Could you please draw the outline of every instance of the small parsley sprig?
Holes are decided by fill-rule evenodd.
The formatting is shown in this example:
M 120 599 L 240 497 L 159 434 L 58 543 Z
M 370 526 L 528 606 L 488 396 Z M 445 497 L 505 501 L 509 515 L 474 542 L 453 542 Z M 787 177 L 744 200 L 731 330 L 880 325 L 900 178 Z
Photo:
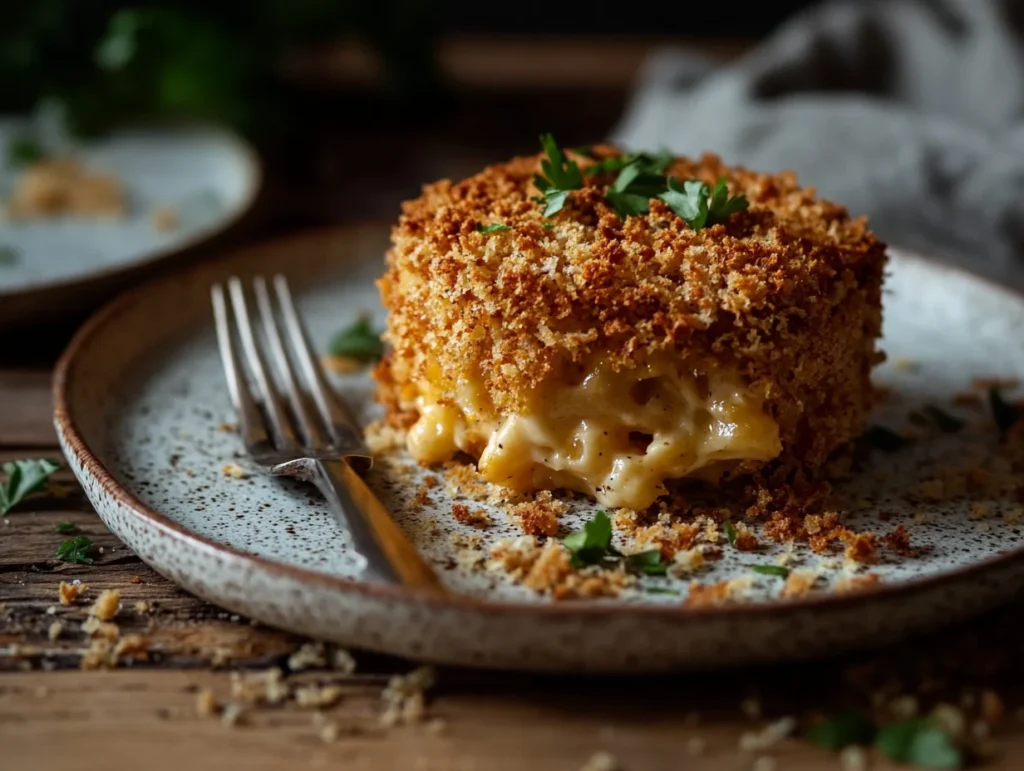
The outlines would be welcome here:
M 47 459 L 26 459 L 7 462 L 0 467 L 6 477 L 0 484 L 0 515 L 5 514 L 29 495 L 42 489 L 48 477 L 61 467 L 57 464 Z
M 550 217 L 562 210 L 570 191 L 583 188 L 583 175 L 577 163 L 567 158 L 551 134 L 547 133 L 541 136 L 540 140 L 547 157 L 541 161 L 542 174 L 535 175 L 534 182 L 541 194 L 535 201 L 546 204 L 543 217 Z
M 759 574 L 783 578 L 787 578 L 790 572 L 788 568 L 777 565 L 760 564 L 751 566 L 752 571 Z
M 504 231 L 511 230 L 509 225 L 502 223 L 495 223 L 488 225 L 478 224 L 476 230 L 483 234 L 487 234 Z
M 713 190 L 705 183 L 699 180 L 688 180 L 681 183 L 675 177 L 667 179 L 668 190 L 657 196 L 693 228 L 697 230 L 725 222 L 729 215 L 748 208 L 749 202 L 745 195 L 729 196 L 724 176 L 718 180 Z
M 821 722 L 812 727 L 806 736 L 809 742 L 828 750 L 838 751 L 848 746 L 873 744 L 878 752 L 893 761 L 925 769 L 958 769 L 964 766 L 964 753 L 947 730 L 931 719 L 924 717 L 917 717 L 876 727 L 870 720 L 856 712 L 848 712 Z
M 648 575 L 665 575 L 668 566 L 662 562 L 660 551 L 656 549 L 625 555 L 612 546 L 612 526 L 610 516 L 604 511 L 597 511 L 593 518 L 584 524 L 583 529 L 566 537 L 561 543 L 570 551 L 572 567 L 582 567 L 592 565 L 610 568 L 624 566 L 628 569 Z
M 93 547 L 93 543 L 90 539 L 83 535 L 79 535 L 66 541 L 60 545 L 56 553 L 56 559 L 65 562 L 83 564 L 92 564 L 94 561 L 90 554 Z
M 369 316 L 363 315 L 350 325 L 337 333 L 332 340 L 329 349 L 332 355 L 345 357 L 368 363 L 380 359 L 383 353 L 383 344 L 378 333 L 374 331 Z

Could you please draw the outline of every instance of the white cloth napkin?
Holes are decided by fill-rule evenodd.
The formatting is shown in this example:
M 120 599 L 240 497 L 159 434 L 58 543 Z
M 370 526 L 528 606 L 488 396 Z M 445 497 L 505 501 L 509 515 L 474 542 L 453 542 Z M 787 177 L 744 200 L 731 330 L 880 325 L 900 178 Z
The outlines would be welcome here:
M 826 3 L 798 16 L 736 63 L 718 67 L 683 50 L 656 50 L 642 69 L 634 98 L 610 139 L 633 150 L 668 148 L 691 156 L 710 149 L 727 161 L 763 171 L 792 170 L 826 197 L 846 205 L 852 214 L 868 214 L 872 228 L 886 241 L 964 265 L 991 278 L 1024 287 L 1024 0 L 850 0 Z

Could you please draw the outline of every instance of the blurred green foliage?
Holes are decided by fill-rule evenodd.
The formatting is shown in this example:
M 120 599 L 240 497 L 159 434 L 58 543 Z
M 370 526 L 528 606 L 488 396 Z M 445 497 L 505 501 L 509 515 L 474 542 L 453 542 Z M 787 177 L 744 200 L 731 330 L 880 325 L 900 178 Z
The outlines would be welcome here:
M 243 2 L 208 0 L 129 4 L 107 0 L 15 0 L 0 3 L 0 110 L 9 111 L 31 109 L 44 101 L 58 104 L 71 131 L 83 135 L 97 134 L 122 121 L 143 118 L 183 117 L 223 122 L 252 135 L 286 129 L 299 117 L 291 112 L 292 95 L 280 78 L 282 56 L 299 46 L 327 42 L 345 35 L 359 36 L 380 55 L 385 75 L 384 89 L 394 104 L 426 102 L 439 85 L 434 55 L 435 3 L 431 0 L 250 0 Z

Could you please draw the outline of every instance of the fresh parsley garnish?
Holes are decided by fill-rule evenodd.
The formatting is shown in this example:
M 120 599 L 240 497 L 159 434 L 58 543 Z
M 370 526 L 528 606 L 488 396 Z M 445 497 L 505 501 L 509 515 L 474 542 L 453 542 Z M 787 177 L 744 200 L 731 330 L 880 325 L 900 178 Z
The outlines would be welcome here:
M 789 569 L 782 566 L 774 565 L 755 565 L 751 567 L 752 571 L 759 574 L 773 576 L 783 578 L 787 578 L 790 572 Z
M 88 555 L 92 549 L 93 544 L 91 540 L 85 536 L 80 535 L 64 542 L 58 549 L 56 553 L 56 558 L 64 562 L 84 564 L 91 564 L 95 561 Z
M 540 140 L 547 157 L 541 161 L 542 174 L 535 175 L 534 182 L 541 194 L 538 201 L 546 204 L 543 216 L 550 217 L 562 210 L 570 191 L 583 188 L 583 175 L 577 163 L 566 158 L 553 136 L 548 133 L 542 135 Z
M 1009 430 L 1021 417 L 1017 409 L 1011 404 L 1004 400 L 998 387 L 991 387 L 988 392 L 988 399 L 993 418 L 999 430 L 1001 435 L 1005 435 Z
M 965 422 L 953 416 L 936 406 L 932 405 L 926 405 L 923 409 L 924 413 L 929 416 L 939 429 L 945 433 L 956 433 L 962 430 L 965 426 Z
M 648 575 L 664 575 L 668 568 L 661 560 L 660 551 L 656 549 L 625 555 L 612 546 L 612 525 L 611 520 L 606 511 L 598 511 L 590 521 L 584 523 L 582 530 L 571 534 L 561 541 L 570 552 L 572 566 L 577 568 L 592 565 L 598 565 L 604 567 L 616 567 L 622 565 L 631 570 Z
M 502 223 L 495 223 L 488 225 L 478 224 L 476 228 L 478 232 L 486 234 L 503 231 L 511 230 L 511 227 Z
M 880 426 L 873 426 L 864 434 L 871 446 L 885 452 L 895 452 L 906 446 L 908 442 L 904 437 L 887 428 Z
M 9 246 L 0 246 L 0 265 L 8 265 L 16 262 L 18 254 L 16 248 Z
M 874 744 L 878 751 L 894 761 L 930 769 L 957 769 L 962 767 L 963 757 L 949 733 L 932 721 L 925 718 L 914 718 L 905 721 L 881 727 L 876 735 Z
M 596 156 L 594 151 L 592 145 L 586 144 L 588 145 L 582 145 L 574 148 L 574 152 L 579 155 L 582 155 L 589 158 L 595 158 Z
M 806 737 L 808 741 L 822 748 L 834 751 L 838 751 L 849 745 L 856 744 L 865 744 L 871 741 L 875 734 L 875 729 L 871 722 L 861 714 L 856 712 L 849 712 L 820 722 L 811 728 Z
M 668 179 L 668 189 L 657 197 L 663 201 L 679 216 L 687 222 L 693 229 L 697 230 L 724 222 L 733 213 L 747 209 L 749 205 L 746 195 L 729 196 L 724 176 L 718 180 L 713 190 L 705 183 L 699 180 L 691 179 L 681 183 L 673 177 Z
M 682 593 L 676 590 L 665 587 L 647 587 L 643 590 L 648 594 L 659 595 L 671 595 L 678 596 Z
M 541 223 L 541 227 L 546 230 L 550 230 L 554 228 L 554 223 L 547 221 L 545 221 Z
M 699 179 L 682 182 L 664 175 L 673 162 L 673 155 L 666 149 L 656 154 L 630 153 L 604 158 L 589 166 L 582 173 L 575 161 L 568 160 L 551 134 L 543 134 L 540 141 L 547 157 L 541 160 L 542 174 L 535 175 L 534 182 L 541 195 L 533 200 L 545 204 L 544 217 L 550 217 L 562 210 L 570 191 L 583 188 L 585 176 L 593 176 L 605 173 L 618 173 L 604 197 L 621 219 L 648 213 L 651 199 L 659 198 L 696 230 L 724 222 L 730 214 L 748 208 L 749 203 L 745 195 L 729 196 L 725 178 L 720 178 L 713 189 Z
M 617 562 L 621 556 L 611 545 L 612 533 L 612 526 L 611 519 L 605 511 L 598 511 L 591 520 L 584 523 L 582 530 L 571 534 L 564 539 L 562 543 L 572 553 L 571 562 L 574 567 L 581 567 L 587 565 L 601 564 L 609 560 Z
M 27 496 L 41 489 L 45 483 L 46 479 L 61 466 L 47 459 L 26 459 L 6 462 L 0 467 L 6 477 L 5 481 L 0 481 L 0 515 L 7 513 Z
M 654 549 L 628 555 L 626 558 L 627 565 L 634 570 L 649 575 L 665 575 L 667 571 L 667 566 L 662 562 L 660 549 Z
M 63 534 L 69 534 L 74 532 L 76 528 L 72 522 L 68 521 L 61 521 L 56 524 L 56 529 L 58 533 Z
M 729 544 L 734 546 L 737 538 L 737 532 L 735 527 L 730 520 L 724 520 L 722 527 L 725 533 Z
M 6 155 L 8 165 L 13 166 L 28 165 L 39 161 L 45 158 L 45 153 L 38 142 L 28 137 L 13 137 L 7 142 Z
M 330 345 L 330 351 L 332 355 L 351 358 L 366 363 L 380 359 L 383 353 L 383 344 L 378 333 L 373 330 L 369 316 L 363 315 L 352 324 L 335 335 Z

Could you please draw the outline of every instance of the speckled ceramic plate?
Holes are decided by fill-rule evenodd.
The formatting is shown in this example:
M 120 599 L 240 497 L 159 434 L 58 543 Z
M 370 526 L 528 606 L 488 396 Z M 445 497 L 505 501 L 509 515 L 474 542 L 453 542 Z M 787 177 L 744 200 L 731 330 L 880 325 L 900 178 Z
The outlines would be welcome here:
M 905 429 L 908 409 L 928 403 L 940 404 L 968 426 L 957 434 L 916 426 L 923 439 L 894 454 L 881 454 L 845 488 L 853 504 L 848 523 L 884 535 L 902 523 L 909 528 L 917 556 L 904 558 L 883 547 L 872 570 L 881 580 L 853 593 L 833 591 L 844 576 L 835 557 L 796 550 L 794 570 L 822 571 L 813 591 L 794 598 L 780 597 L 783 579 L 751 572 L 752 565 L 776 563 L 779 546 L 750 554 L 726 547 L 723 558 L 686 579 L 643 578 L 638 588 L 613 600 L 553 601 L 514 585 L 494 572 L 467 569 L 466 537 L 481 535 L 479 549 L 518 532 L 503 513 L 492 509 L 493 526 L 481 533 L 453 522 L 443 483 L 431 491 L 431 502 L 419 508 L 410 503 L 421 483 L 379 462 L 370 479 L 409 534 L 436 565 L 452 595 L 441 600 L 359 580 L 342 532 L 312 489 L 255 476 L 237 480 L 221 473 L 226 462 L 249 466 L 240 455 L 238 437 L 219 428 L 232 420 L 211 326 L 208 286 L 230 274 L 285 272 L 292 278 L 317 345 L 325 347 L 332 333 L 365 310 L 384 320 L 372 281 L 380 273 L 388 228 L 376 225 L 319 233 L 253 248 L 175 278 L 143 287 L 116 300 L 83 327 L 60 363 L 55 380 L 56 427 L 69 462 L 105 523 L 152 567 L 203 598 L 271 625 L 351 645 L 432 661 L 507 668 L 589 671 L 648 671 L 800 657 L 882 642 L 982 610 L 1024 588 L 1024 552 L 1012 505 L 977 493 L 938 503 L 913 498 L 942 467 L 991 450 L 997 436 L 982 407 L 949 407 L 951 396 L 979 375 L 1024 375 L 1024 300 L 987 283 L 919 258 L 894 253 L 887 293 L 885 346 L 891 356 L 877 378 L 893 390 L 877 422 Z M 706 583 L 739 577 L 752 580 L 742 603 L 696 609 L 685 604 L 688 579 Z M 368 420 L 374 413 L 367 374 L 336 377 L 337 385 Z M 595 511 L 593 505 L 575 500 L 563 526 L 566 533 Z
M 64 216 L 23 220 L 0 220 L 0 326 L 23 323 L 83 308 L 107 291 L 143 275 L 144 269 L 193 249 L 238 222 L 253 205 L 262 182 L 259 159 L 243 140 L 225 130 L 209 127 L 175 127 L 123 130 L 96 141 L 70 142 L 27 119 L 5 118 L 0 119 L 0 152 L 5 153 L 11 139 L 32 137 L 50 154 L 75 158 L 88 170 L 113 174 L 125 184 L 127 203 L 125 217 L 114 219 L 87 219 Z M 0 155 L 0 199 L 8 199 L 23 169 Z M 177 222 L 174 227 L 163 231 L 154 226 L 153 212 L 158 206 L 174 210 Z

